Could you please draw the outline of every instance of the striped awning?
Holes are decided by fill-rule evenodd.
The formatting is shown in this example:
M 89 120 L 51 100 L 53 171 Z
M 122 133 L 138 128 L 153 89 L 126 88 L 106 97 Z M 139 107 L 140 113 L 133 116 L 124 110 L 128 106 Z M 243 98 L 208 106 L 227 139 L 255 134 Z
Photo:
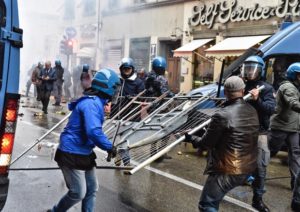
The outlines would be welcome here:
M 175 50 L 174 51 L 174 57 L 183 57 L 190 56 L 194 50 L 201 47 L 209 42 L 214 39 L 197 39 L 199 40 L 194 40 L 189 43 L 186 44 L 179 48 Z
M 264 35 L 262 36 L 251 36 L 237 37 L 233 37 L 227 38 L 213 46 L 205 51 L 206 52 L 206 56 L 211 57 L 218 57 L 220 58 L 230 56 L 239 56 L 245 52 L 245 50 L 249 49 L 249 48 L 259 44 L 264 41 L 271 36 L 269 35 Z

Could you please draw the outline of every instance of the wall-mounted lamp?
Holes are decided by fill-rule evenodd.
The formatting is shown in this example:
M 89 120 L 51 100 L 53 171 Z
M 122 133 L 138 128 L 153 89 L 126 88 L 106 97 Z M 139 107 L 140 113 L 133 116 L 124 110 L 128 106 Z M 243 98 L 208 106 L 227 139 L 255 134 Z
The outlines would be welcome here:
M 186 30 L 186 31 L 178 27 L 175 27 L 172 32 L 170 36 L 170 37 L 172 41 L 176 41 L 177 40 L 183 36 L 183 32 L 185 35 L 186 36 L 190 36 L 191 34 L 189 30 Z

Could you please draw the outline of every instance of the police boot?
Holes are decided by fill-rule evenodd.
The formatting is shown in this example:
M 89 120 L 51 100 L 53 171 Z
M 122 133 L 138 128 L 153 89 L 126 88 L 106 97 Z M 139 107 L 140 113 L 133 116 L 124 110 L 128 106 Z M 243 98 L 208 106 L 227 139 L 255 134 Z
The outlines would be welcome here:
M 292 201 L 291 206 L 292 210 L 296 212 L 299 211 L 300 211 L 300 204 L 296 203 L 297 202 Z
M 262 199 L 262 197 L 254 196 L 252 202 L 252 207 L 253 207 L 259 211 L 260 212 L 270 212 L 269 208 L 266 206 Z

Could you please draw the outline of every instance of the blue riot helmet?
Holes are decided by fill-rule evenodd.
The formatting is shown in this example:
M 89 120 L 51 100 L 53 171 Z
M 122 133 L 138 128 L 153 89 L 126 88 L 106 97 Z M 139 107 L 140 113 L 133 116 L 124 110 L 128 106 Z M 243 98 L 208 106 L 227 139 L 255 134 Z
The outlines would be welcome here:
M 264 70 L 265 64 L 262 58 L 258 56 L 249 56 L 244 62 L 241 69 L 241 74 L 242 78 L 243 78 L 250 81 L 254 81 L 264 77 L 265 73 Z
M 61 61 L 60 60 L 56 60 L 55 62 L 55 66 L 61 66 Z
M 84 64 L 82 68 L 82 72 L 88 72 L 89 69 L 89 65 L 88 64 Z
M 127 79 L 131 77 L 134 73 L 135 69 L 133 61 L 133 59 L 129 58 L 124 58 L 121 60 L 121 64 L 119 68 L 121 75 L 123 79 Z
M 104 95 L 101 95 L 105 98 L 112 101 L 113 102 L 118 97 L 120 89 L 120 85 L 121 85 L 119 77 L 116 73 L 116 72 L 110 69 L 104 68 L 106 69 L 102 69 L 96 73 L 92 81 L 91 86 L 95 91 L 99 91 L 99 92 Z
M 161 57 L 162 56 L 158 56 L 154 58 L 152 62 L 152 69 L 156 74 L 160 75 L 164 75 L 166 67 L 167 67 L 167 64 L 165 58 Z
M 288 80 L 295 81 L 298 79 L 297 76 L 297 74 L 300 74 L 300 62 L 296 62 L 298 63 L 294 63 L 289 66 L 287 70 L 286 76 Z M 299 82 L 300 80 L 300 79 L 298 80 Z
M 42 69 L 44 65 L 43 62 L 39 61 L 41 62 L 38 62 L 38 68 Z

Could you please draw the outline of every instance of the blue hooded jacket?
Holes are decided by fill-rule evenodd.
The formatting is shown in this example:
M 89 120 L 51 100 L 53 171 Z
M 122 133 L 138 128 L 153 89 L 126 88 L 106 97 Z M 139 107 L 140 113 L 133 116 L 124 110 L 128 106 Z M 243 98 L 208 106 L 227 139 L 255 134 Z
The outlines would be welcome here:
M 87 155 L 91 154 L 94 147 L 96 146 L 102 149 L 107 151 L 112 149 L 112 144 L 102 130 L 102 126 L 104 121 L 104 106 L 107 100 L 100 98 L 96 96 L 83 96 L 76 101 L 69 104 L 69 109 L 72 113 L 66 126 L 60 136 L 60 140 L 59 149 L 64 152 L 76 154 Z

